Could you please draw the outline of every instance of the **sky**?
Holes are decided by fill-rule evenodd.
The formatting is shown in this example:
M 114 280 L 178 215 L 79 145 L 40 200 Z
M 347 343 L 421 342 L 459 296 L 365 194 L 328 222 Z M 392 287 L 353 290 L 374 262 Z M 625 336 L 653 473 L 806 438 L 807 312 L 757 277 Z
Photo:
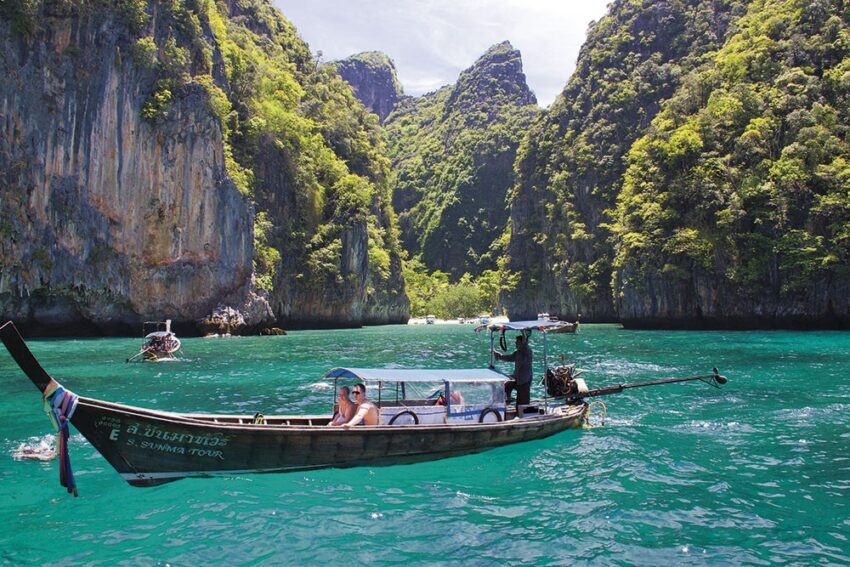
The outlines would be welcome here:
M 322 61 L 330 61 L 365 51 L 384 51 L 394 62 L 406 95 L 418 96 L 455 82 L 461 71 L 470 66 L 492 45 L 508 40 L 521 52 L 527 81 L 542 107 L 548 106 L 563 89 L 575 67 L 579 49 L 584 41 L 589 23 L 604 16 L 609 0 L 272 0 L 294 25 L 313 53 L 322 51 Z

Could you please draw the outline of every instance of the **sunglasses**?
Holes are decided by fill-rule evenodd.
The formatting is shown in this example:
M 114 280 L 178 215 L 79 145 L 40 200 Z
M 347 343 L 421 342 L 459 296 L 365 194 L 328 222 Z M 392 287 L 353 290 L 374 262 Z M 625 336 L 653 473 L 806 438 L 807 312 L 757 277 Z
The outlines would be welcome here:
M 365 393 L 363 392 L 358 390 L 356 390 L 354 391 L 353 392 L 354 395 L 359 395 Z

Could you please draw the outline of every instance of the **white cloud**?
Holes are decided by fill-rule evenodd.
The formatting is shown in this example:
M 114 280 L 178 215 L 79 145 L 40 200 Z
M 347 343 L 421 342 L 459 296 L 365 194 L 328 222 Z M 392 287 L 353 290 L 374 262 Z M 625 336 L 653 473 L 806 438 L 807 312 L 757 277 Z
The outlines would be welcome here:
M 607 0 L 274 0 L 275 4 L 294 24 L 314 52 L 322 50 L 324 60 L 343 58 L 358 52 L 375 50 L 384 52 L 394 60 L 406 94 L 418 95 L 454 82 L 461 71 L 469 66 L 493 44 L 508 40 L 522 53 L 526 76 L 541 105 L 547 106 L 563 88 L 574 68 L 579 49 L 585 38 L 588 23 L 605 15 Z

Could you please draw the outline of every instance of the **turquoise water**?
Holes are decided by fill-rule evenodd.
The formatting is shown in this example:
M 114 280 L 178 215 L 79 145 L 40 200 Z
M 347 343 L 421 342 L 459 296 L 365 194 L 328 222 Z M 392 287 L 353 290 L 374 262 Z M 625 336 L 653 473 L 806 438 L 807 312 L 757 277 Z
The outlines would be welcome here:
M 705 564 L 850 563 L 850 332 L 636 332 L 603 325 L 584 325 L 579 335 L 550 336 L 550 353 L 562 353 L 585 370 L 590 387 L 707 372 L 714 364 L 731 380 L 721 391 L 696 382 L 632 390 L 604 399 L 609 412 L 606 426 L 588 431 L 569 431 L 541 441 L 511 446 L 471 456 L 415 465 L 211 479 L 189 479 L 153 488 L 131 488 L 75 431 L 70 452 L 81 496 L 75 500 L 58 485 L 57 462 L 16 461 L 11 456 L 21 444 L 36 444 L 52 432 L 37 391 L 0 348 L 0 561 L 13 564 L 122 562 L 137 565 L 369 563 L 538 564 L 567 563 L 658 565 Z M 486 337 L 474 334 L 469 326 L 398 326 L 339 331 L 302 331 L 279 337 L 184 340 L 184 363 L 124 364 L 140 341 L 121 339 L 31 341 L 30 346 L 47 370 L 68 388 L 81 395 L 166 410 L 255 413 L 325 412 L 332 395 L 319 377 L 333 366 L 476 367 L 486 365 Z M 536 362 L 542 358 L 542 338 L 533 338 Z

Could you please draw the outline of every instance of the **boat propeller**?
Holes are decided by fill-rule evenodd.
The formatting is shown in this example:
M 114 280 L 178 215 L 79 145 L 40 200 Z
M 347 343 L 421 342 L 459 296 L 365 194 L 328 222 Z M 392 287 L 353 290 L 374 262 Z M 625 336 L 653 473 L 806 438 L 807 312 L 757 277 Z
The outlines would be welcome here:
M 728 379 L 725 377 L 720 375 L 717 367 L 713 367 L 713 371 L 714 375 L 711 380 L 712 384 L 718 387 L 727 383 Z

